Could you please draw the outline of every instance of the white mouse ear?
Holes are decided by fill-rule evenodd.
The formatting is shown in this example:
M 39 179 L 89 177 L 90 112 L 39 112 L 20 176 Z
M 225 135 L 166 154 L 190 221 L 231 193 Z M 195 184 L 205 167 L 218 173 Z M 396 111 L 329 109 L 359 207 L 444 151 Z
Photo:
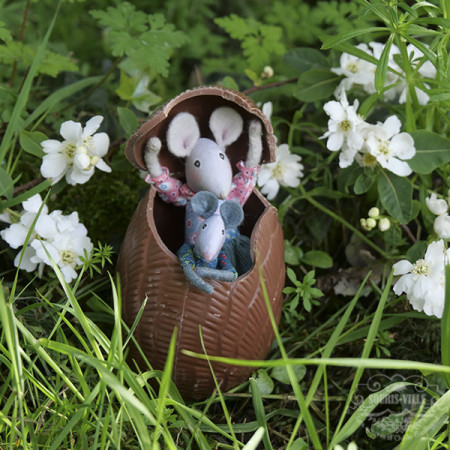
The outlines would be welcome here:
M 219 107 L 212 112 L 209 123 L 209 126 L 213 134 L 217 144 L 222 148 L 224 148 L 237 140 L 243 130 L 243 119 L 237 111 L 229 107 Z
M 169 125 L 167 133 L 167 145 L 170 152 L 178 157 L 184 157 L 188 156 L 200 137 L 200 132 L 198 124 L 195 118 L 191 113 L 183 112 L 176 115 Z

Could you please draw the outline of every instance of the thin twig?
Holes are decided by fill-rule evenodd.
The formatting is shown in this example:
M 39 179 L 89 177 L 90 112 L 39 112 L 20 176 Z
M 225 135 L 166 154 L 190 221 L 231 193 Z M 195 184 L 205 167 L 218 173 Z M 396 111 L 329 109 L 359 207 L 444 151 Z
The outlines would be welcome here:
M 43 177 L 39 177 L 39 178 L 32 180 L 22 185 L 15 187 L 13 193 L 14 196 L 22 192 L 30 189 L 44 181 L 46 179 Z
M 401 224 L 401 228 L 402 228 L 413 243 L 417 242 L 417 240 L 407 225 Z
M 293 78 L 287 80 L 276 82 L 258 86 L 254 86 L 248 89 L 243 91 L 243 93 L 247 95 L 254 92 L 271 88 L 282 86 L 286 84 L 293 83 L 297 82 L 298 78 Z

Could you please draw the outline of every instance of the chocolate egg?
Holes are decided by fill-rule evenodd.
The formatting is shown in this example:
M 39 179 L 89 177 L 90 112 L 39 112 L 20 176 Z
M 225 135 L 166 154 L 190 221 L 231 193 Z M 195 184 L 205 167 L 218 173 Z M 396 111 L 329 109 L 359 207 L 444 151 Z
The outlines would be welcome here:
M 121 285 L 123 317 L 129 325 L 133 324 L 145 300 L 147 302 L 134 332 L 137 342 L 153 369 L 164 369 L 170 341 L 176 327 L 177 331 L 172 379 L 185 399 L 203 399 L 213 392 L 215 385 L 208 362 L 185 354 L 184 350 L 216 356 L 248 360 L 265 359 L 274 337 L 261 282 L 263 278 L 276 322 L 280 319 L 285 275 L 283 236 L 276 209 L 255 188 L 244 206 L 244 221 L 240 228 L 241 234 L 249 237 L 253 264 L 250 270 L 240 276 L 233 283 L 208 280 L 214 287 L 214 292 L 210 295 L 188 284 L 175 252 L 184 243 L 184 209 L 162 201 L 152 185 L 134 213 L 122 244 L 117 264 Z M 125 151 L 127 158 L 137 167 L 145 170 L 144 154 L 146 141 L 153 136 L 159 137 L 163 144 L 158 158 L 177 179 L 184 179 L 183 161 L 173 156 L 167 149 L 165 138 L 168 125 L 175 115 L 183 111 L 193 114 L 199 125 L 202 137 L 213 138 L 207 123 L 212 111 L 221 106 L 228 106 L 237 110 L 244 120 L 244 131 L 237 141 L 227 147 L 227 154 L 233 166 L 240 160 L 245 160 L 248 149 L 248 125 L 251 120 L 260 119 L 263 125 L 263 163 L 275 161 L 275 140 L 270 122 L 251 99 L 235 91 L 219 87 L 201 87 L 184 92 L 170 101 L 139 128 L 130 138 Z M 236 366 L 213 362 L 212 367 L 222 390 L 226 391 L 246 380 L 254 369 L 243 366 Z M 145 370 L 144 360 L 133 345 L 129 354 Z

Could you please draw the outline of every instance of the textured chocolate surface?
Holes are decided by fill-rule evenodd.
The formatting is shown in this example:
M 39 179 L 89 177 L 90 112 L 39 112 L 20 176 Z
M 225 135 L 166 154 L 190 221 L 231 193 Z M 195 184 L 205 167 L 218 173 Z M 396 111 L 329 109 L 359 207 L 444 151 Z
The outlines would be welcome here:
M 135 331 L 136 338 L 142 350 L 154 369 L 163 369 L 173 331 L 177 328 L 176 352 L 172 378 L 185 399 L 202 399 L 211 394 L 215 386 L 207 361 L 185 355 L 183 349 L 204 353 L 200 339 L 200 328 L 207 354 L 242 359 L 265 359 L 273 340 L 273 333 L 260 281 L 260 269 L 264 279 L 271 304 L 277 323 L 281 315 L 282 293 L 285 277 L 283 237 L 276 209 L 255 189 L 244 206 L 245 219 L 240 231 L 251 238 L 251 249 L 254 266 L 232 283 L 210 280 L 214 287 L 213 295 L 209 295 L 190 285 L 187 281 L 175 253 L 182 243 L 184 234 L 184 208 L 165 203 L 159 197 L 152 186 L 136 209 L 123 242 L 117 266 L 121 281 L 123 316 L 129 326 L 133 323 L 145 299 L 147 303 Z M 187 111 L 193 113 L 201 124 L 202 136 L 207 136 L 204 125 L 213 109 L 229 101 L 243 116 L 245 123 L 256 116 L 264 123 L 264 156 L 268 162 L 275 159 L 275 141 L 270 123 L 251 100 L 237 93 L 221 88 L 199 88 L 182 94 L 170 102 L 146 123 L 131 137 L 125 153 L 134 165 L 142 167 L 145 142 L 152 136 L 164 137 L 168 121 L 163 117 L 173 118 L 174 112 Z M 213 363 L 213 368 L 222 390 L 227 390 L 246 380 L 254 368 Z M 229 151 L 233 162 L 245 158 L 248 147 L 248 135 L 244 133 Z M 182 170 L 182 164 L 166 150 L 161 152 L 161 162 L 173 171 Z M 142 359 L 133 347 L 130 356 L 142 364 Z

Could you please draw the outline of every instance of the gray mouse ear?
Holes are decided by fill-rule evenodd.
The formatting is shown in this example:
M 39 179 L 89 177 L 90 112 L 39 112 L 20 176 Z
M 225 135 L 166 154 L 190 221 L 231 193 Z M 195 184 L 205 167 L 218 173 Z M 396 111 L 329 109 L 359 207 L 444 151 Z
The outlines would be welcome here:
M 226 229 L 235 227 L 241 224 L 242 220 L 243 222 L 244 215 L 242 207 L 237 201 L 229 200 L 231 201 L 225 201 L 220 207 L 220 213 L 225 225 Z
M 169 125 L 166 138 L 169 151 L 177 157 L 184 157 L 188 156 L 199 139 L 200 137 L 200 132 L 198 124 L 195 118 L 192 114 L 185 112 L 181 112 L 175 116 Z
M 243 120 L 240 114 L 232 108 L 223 106 L 218 108 L 213 111 L 210 117 L 209 126 L 214 136 L 215 142 L 223 149 L 238 139 L 243 130 Z
M 217 211 L 218 205 L 218 200 L 216 195 L 210 192 L 206 191 L 200 191 L 194 195 L 190 201 L 193 210 L 195 214 L 206 219 L 210 217 Z

